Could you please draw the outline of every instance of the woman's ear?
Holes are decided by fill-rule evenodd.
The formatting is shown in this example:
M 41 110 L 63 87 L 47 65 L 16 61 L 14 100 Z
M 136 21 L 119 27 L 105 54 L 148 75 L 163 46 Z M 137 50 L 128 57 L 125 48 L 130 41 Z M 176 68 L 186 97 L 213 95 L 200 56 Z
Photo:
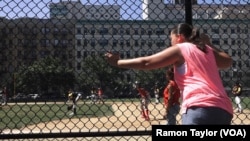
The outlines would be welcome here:
M 177 41 L 180 43 L 185 41 L 185 37 L 181 34 L 178 34 L 177 37 Z

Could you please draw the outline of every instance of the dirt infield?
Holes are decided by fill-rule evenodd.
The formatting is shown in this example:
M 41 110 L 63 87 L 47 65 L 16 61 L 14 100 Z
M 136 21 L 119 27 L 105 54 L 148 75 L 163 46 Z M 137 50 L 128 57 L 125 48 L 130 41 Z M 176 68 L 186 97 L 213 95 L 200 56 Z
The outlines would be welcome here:
M 151 125 L 165 125 L 167 121 L 162 118 L 164 111 L 163 104 L 156 104 L 152 103 L 149 105 L 150 115 L 150 120 L 146 121 L 145 119 L 141 118 L 140 113 L 139 103 L 135 103 L 127 102 L 128 103 L 118 102 L 120 103 L 115 103 L 111 106 L 115 112 L 114 116 L 110 116 L 98 118 L 97 117 L 93 118 L 85 118 L 87 117 L 79 118 L 75 118 L 75 117 L 68 119 L 59 120 L 31 125 L 21 129 L 5 130 L 1 133 L 6 134 L 13 133 L 11 134 L 20 133 L 55 133 L 82 132 L 115 131 L 130 131 L 151 130 Z M 250 119 L 248 116 L 250 112 L 245 109 L 244 114 L 234 113 L 233 124 L 250 124 Z M 177 121 L 181 121 L 180 115 L 177 116 Z M 180 124 L 182 123 L 177 123 Z

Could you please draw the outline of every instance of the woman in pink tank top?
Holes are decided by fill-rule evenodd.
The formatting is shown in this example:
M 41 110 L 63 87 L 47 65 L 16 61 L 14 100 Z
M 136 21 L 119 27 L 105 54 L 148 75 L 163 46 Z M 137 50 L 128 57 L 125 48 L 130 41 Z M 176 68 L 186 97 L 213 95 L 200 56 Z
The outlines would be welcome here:
M 225 69 L 230 67 L 232 63 L 232 59 L 228 54 L 212 45 L 209 38 L 206 34 L 199 34 L 198 29 L 194 28 L 190 25 L 182 22 L 172 29 L 170 37 L 171 39 L 171 46 L 155 54 L 148 56 L 129 59 L 120 59 L 119 54 L 115 54 L 111 52 L 107 52 L 105 55 L 107 60 L 110 65 L 122 68 L 128 68 L 142 70 L 149 70 L 163 68 L 172 65 L 174 66 L 175 80 L 181 92 L 182 103 L 181 104 L 182 124 L 195 125 L 220 124 L 229 125 L 233 117 L 233 109 L 231 101 L 225 90 L 218 71 L 220 69 Z

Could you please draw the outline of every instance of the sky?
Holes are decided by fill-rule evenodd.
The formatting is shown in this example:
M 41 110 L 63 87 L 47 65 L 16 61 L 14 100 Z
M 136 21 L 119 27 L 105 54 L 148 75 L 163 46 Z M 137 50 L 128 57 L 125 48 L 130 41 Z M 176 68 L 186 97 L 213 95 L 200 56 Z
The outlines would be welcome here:
M 49 18 L 49 4 L 52 3 L 57 3 L 60 1 L 78 1 L 76 0 L 0 0 L 0 17 L 4 17 L 9 19 L 13 19 L 23 17 L 36 17 L 45 19 Z M 121 11 L 122 19 L 141 19 L 142 8 L 141 10 L 141 8 L 142 0 L 80 0 L 82 4 L 87 5 L 103 5 L 101 4 L 108 5 L 113 4 L 117 5 L 121 5 Z M 249 0 L 198 0 L 199 5 L 200 4 L 213 4 L 211 3 L 218 4 L 245 4 L 250 3 Z M 170 3 L 168 2 L 172 0 L 164 0 L 165 3 Z

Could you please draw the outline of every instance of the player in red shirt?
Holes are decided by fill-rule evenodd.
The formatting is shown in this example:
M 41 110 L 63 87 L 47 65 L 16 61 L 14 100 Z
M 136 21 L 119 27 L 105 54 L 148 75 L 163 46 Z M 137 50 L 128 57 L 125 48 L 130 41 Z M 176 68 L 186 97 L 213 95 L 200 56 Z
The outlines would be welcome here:
M 141 110 L 142 118 L 146 118 L 144 119 L 149 120 L 149 111 L 148 106 L 150 102 L 150 96 L 149 92 L 142 87 L 141 87 L 140 83 L 136 82 L 136 84 L 135 82 L 136 88 L 140 96 L 141 104 Z
M 100 102 L 104 103 L 103 96 L 103 90 L 99 87 L 97 92 L 98 94 L 98 100 L 100 104 Z
M 180 95 L 180 91 L 175 81 L 174 80 L 174 74 L 173 69 L 172 67 L 168 69 L 166 73 L 166 78 L 168 81 L 168 82 L 165 88 L 163 93 L 165 109 L 166 109 L 166 114 L 163 118 L 167 120 L 167 125 L 175 125 L 176 123 L 176 117 L 179 112 L 180 108 L 180 101 L 179 103 Z

